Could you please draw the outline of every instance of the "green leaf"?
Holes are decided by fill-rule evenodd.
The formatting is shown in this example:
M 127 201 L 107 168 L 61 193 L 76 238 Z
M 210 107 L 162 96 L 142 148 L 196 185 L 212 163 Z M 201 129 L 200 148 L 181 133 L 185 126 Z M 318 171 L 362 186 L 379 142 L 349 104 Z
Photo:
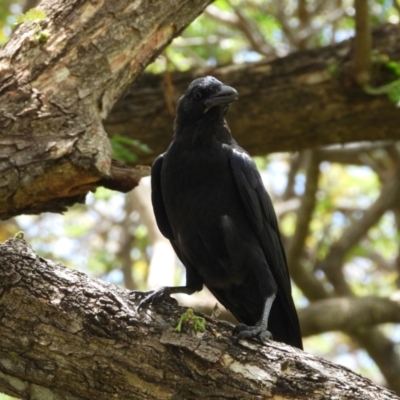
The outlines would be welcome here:
M 129 162 L 133 163 L 137 161 L 137 156 L 136 154 L 132 152 L 120 143 L 115 141 L 111 140 L 114 156 L 118 161 L 125 162 Z
M 338 77 L 339 73 L 339 69 L 337 64 L 329 64 L 328 67 L 328 71 L 331 76 L 335 78 Z
M 33 21 L 37 21 L 44 20 L 47 16 L 45 12 L 44 11 L 37 8 L 33 8 L 29 10 L 24 14 L 19 15 L 16 19 L 16 24 L 20 24 L 26 22 Z
M 388 92 L 388 98 L 394 102 L 399 102 L 400 100 L 400 80 L 396 81 L 394 83 L 390 88 Z
M 398 62 L 394 61 L 389 61 L 386 65 L 386 67 L 397 75 L 400 76 L 400 64 Z
M 129 162 L 133 163 L 137 161 L 137 155 L 135 149 L 147 154 L 152 153 L 152 150 L 145 144 L 137 140 L 127 137 L 119 135 L 116 135 L 111 138 L 111 143 L 114 153 L 114 157 L 118 160 L 122 162 Z
M 203 317 L 199 317 L 194 315 L 193 309 L 189 308 L 180 318 L 177 326 L 175 329 L 176 332 L 181 332 L 183 324 L 187 324 L 192 327 L 195 331 L 204 331 L 205 329 L 205 325 L 206 323 L 204 318 Z

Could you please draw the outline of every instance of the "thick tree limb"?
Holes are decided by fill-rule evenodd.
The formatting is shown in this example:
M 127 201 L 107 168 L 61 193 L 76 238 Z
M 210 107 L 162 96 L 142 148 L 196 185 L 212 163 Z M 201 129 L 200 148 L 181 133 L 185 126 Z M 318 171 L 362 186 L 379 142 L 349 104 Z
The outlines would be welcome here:
M 238 143 L 253 155 L 262 155 L 277 151 L 294 151 L 324 145 L 369 140 L 400 139 L 400 114 L 395 105 L 384 96 L 366 95 L 355 81 L 353 64 L 354 46 L 353 39 L 336 45 L 313 50 L 300 51 L 270 62 L 204 69 L 183 73 L 171 74 L 175 91 L 172 99 L 162 75 L 144 74 L 140 80 L 130 87 L 126 97 L 115 106 L 105 124 L 105 128 L 109 135 L 121 134 L 140 140 L 153 150 L 152 154 L 139 154 L 139 162 L 150 164 L 155 156 L 165 151 L 172 138 L 173 114 L 168 106 L 171 102 L 175 103 L 185 90 L 192 79 L 201 75 L 211 74 L 237 89 L 239 93 L 239 100 L 232 105 L 227 118 L 233 134 Z M 386 24 L 375 31 L 373 37 L 374 49 L 381 54 L 385 54 L 392 60 L 400 60 L 399 42 L 400 38 L 400 26 Z M 383 65 L 375 65 L 375 84 L 388 79 L 387 71 Z
M 207 398 L 248 399 L 274 397 L 282 399 L 319 399 L 323 397 L 346 399 L 399 399 L 393 393 L 348 370 L 285 345 L 270 341 L 263 346 L 253 343 L 234 344 L 230 333 L 231 325 L 207 318 L 206 331 L 202 333 L 176 332 L 173 329 L 184 309 L 164 303 L 139 315 L 126 291 L 38 257 L 22 239 L 12 239 L 0 245 L 0 337 L 0 390 L 23 399 L 42 399 L 52 394 L 60 399 L 164 399 L 179 398 L 202 399 Z
M 391 299 L 374 296 L 368 296 L 360 298 L 350 298 L 348 297 L 327 299 L 314 302 L 307 307 L 299 310 L 299 315 L 303 336 L 313 335 L 329 331 L 354 331 L 354 330 L 384 323 L 400 323 L 400 302 L 396 299 Z
M 124 175 L 112 165 L 111 148 L 102 124 L 114 104 L 131 82 L 135 80 L 149 62 L 190 22 L 201 12 L 211 0 L 170 0 L 158 2 L 118 0 L 114 1 L 46 0 L 39 5 L 47 14 L 45 21 L 24 23 L 18 28 L 0 53 L 0 189 L 0 219 L 23 213 L 38 213 L 44 211 L 64 211 L 66 206 L 82 200 L 87 192 L 99 185 L 99 180 L 105 178 L 106 186 L 119 188 L 134 187 L 139 180 L 124 180 Z M 43 32 L 44 40 L 38 40 L 37 32 Z

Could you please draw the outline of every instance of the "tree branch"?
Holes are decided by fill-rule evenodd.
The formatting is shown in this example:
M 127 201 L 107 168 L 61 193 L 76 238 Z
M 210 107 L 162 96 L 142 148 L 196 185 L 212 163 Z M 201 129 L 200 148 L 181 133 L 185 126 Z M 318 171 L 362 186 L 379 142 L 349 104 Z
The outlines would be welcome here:
M 309 300 L 314 300 L 328 297 L 328 294 L 323 286 L 316 276 L 303 265 L 302 260 L 306 238 L 309 232 L 309 226 L 316 203 L 315 195 L 318 188 L 319 166 L 319 161 L 315 151 L 310 150 L 303 153 L 306 158 L 306 181 L 305 190 L 301 200 L 301 204 L 297 212 L 297 218 L 295 231 L 287 247 L 287 258 L 292 278 Z
M 136 311 L 137 301 L 132 302 L 128 291 L 100 281 L 41 258 L 22 239 L 12 239 L 0 245 L 1 262 L 0 267 L 0 390 L 23 399 L 43 399 L 55 394 L 59 399 L 169 399 L 177 396 L 196 400 L 205 398 L 250 399 L 275 396 L 281 399 L 320 399 L 320 392 L 331 398 L 362 400 L 372 399 L 387 400 L 399 399 L 393 393 L 346 369 L 277 342 L 268 342 L 264 345 L 246 341 L 236 344 L 232 341 L 230 324 L 207 318 L 206 332 L 192 332 L 186 325 L 183 332 L 177 333 L 173 329 L 184 309 L 163 303 L 139 315 Z
M 233 6 L 235 14 L 231 12 L 223 11 L 212 5 L 206 7 L 205 14 L 217 21 L 231 26 L 241 31 L 248 40 L 252 47 L 252 49 L 262 54 L 270 57 L 272 56 L 276 56 L 276 49 L 267 42 L 255 23 L 247 18 L 239 9 Z
M 365 165 L 365 158 L 363 158 L 363 155 L 374 150 L 386 148 L 393 145 L 393 141 L 376 141 L 372 142 L 365 142 L 351 143 L 347 145 L 336 145 L 324 147 L 317 150 L 317 153 L 321 161 L 335 162 L 337 163 L 357 165 Z
M 393 6 L 396 10 L 400 17 L 400 5 L 398 1 L 399 0 L 392 0 L 392 4 Z
M 368 297 L 352 298 L 347 297 L 339 298 L 333 298 L 317 301 L 298 311 L 303 336 L 308 336 L 330 331 L 346 331 L 365 330 L 365 327 L 369 327 L 385 323 L 400 323 L 400 304 L 398 299 L 393 299 L 382 298 L 375 296 L 366 296 Z
M 119 247 L 116 253 L 116 258 L 120 263 L 120 268 L 124 277 L 123 280 L 125 288 L 130 290 L 134 290 L 138 288 L 137 282 L 135 280 L 133 274 L 131 251 L 135 244 L 135 239 L 132 230 L 133 221 L 132 220 L 131 215 L 134 210 L 135 203 L 131 195 L 134 191 L 126 194 L 124 208 L 125 218 L 120 222 L 121 232 L 119 240 Z
M 0 219 L 23 213 L 38 213 L 44 211 L 60 212 L 74 202 L 83 200 L 87 192 L 97 187 L 103 177 L 107 185 L 131 189 L 139 182 L 134 179 L 124 181 L 119 169 L 113 171 L 111 146 L 103 127 L 102 121 L 125 90 L 172 39 L 203 10 L 210 0 L 181 1 L 168 0 L 158 4 L 141 0 L 134 2 L 123 0 L 107 2 L 44 0 L 39 6 L 47 15 L 43 21 L 28 22 L 21 24 L 0 52 L 0 176 Z M 35 37 L 37 29 L 45 35 L 41 41 Z
M 355 54 L 354 58 L 355 72 L 355 76 L 356 80 L 360 85 L 364 85 L 368 83 L 370 79 L 370 74 L 372 62 L 371 57 L 371 52 L 372 48 L 371 41 L 370 20 L 369 11 L 368 0 L 355 0 Z
M 147 228 L 147 233 L 149 244 L 152 249 L 152 255 L 148 266 L 147 289 L 155 289 L 161 286 L 173 286 L 175 281 L 175 269 L 177 258 L 176 254 L 171 245 L 170 241 L 162 234 L 158 228 L 153 209 L 151 199 L 151 190 L 149 181 L 142 181 L 137 190 L 131 192 L 129 196 L 134 204 L 134 207 L 140 215 L 140 219 Z
M 309 27 L 310 17 L 310 16 L 307 9 L 307 1 L 305 0 L 299 0 L 298 3 L 297 10 L 297 14 L 299 22 L 299 28 L 303 31 Z M 298 50 L 302 50 L 307 48 L 307 38 L 308 37 L 302 36 L 298 42 Z
M 227 120 L 237 142 L 253 155 L 263 155 L 277 151 L 294 151 L 337 143 L 400 139 L 400 114 L 395 105 L 384 96 L 371 96 L 364 93 L 354 81 L 354 69 L 350 55 L 354 44 L 353 40 L 348 40 L 336 45 L 314 50 L 300 51 L 274 61 L 224 67 L 199 69 L 187 72 L 171 74 L 175 92 L 175 103 L 194 78 L 210 74 L 236 88 L 239 94 L 239 100 L 233 104 L 227 115 Z M 139 163 L 151 164 L 155 156 L 165 151 L 172 138 L 173 119 L 164 96 L 164 75 L 144 74 L 139 81 L 130 87 L 125 98 L 118 102 L 105 123 L 105 128 L 110 136 L 118 134 L 134 138 L 148 145 L 153 150 L 152 154 L 138 154 Z M 400 61 L 400 52 L 397 44 L 400 40 L 400 27 L 395 25 L 384 25 L 374 32 L 374 48 L 382 54 L 386 54 L 390 60 Z
M 296 197 L 296 194 L 294 188 L 295 183 L 295 179 L 303 161 L 303 157 L 306 152 L 297 152 L 290 155 L 290 166 L 289 170 L 287 174 L 287 183 L 284 191 L 281 196 L 282 200 L 287 200 L 291 198 Z
M 398 346 L 377 327 L 367 328 L 368 329 L 362 328 L 356 329 L 352 331 L 348 330 L 347 333 L 357 341 L 361 347 L 365 349 L 376 364 L 386 379 L 388 387 L 397 392 L 398 394 L 400 391 L 400 381 L 398 378 L 400 374 L 400 358 L 396 348 Z

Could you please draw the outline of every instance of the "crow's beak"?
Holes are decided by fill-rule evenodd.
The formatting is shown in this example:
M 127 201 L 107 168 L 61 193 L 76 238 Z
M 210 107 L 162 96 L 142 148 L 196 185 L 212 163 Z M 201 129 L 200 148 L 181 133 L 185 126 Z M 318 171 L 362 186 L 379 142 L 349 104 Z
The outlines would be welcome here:
M 238 95 L 237 91 L 233 88 L 229 86 L 225 85 L 223 85 L 219 88 L 218 92 L 212 95 L 206 100 L 204 102 L 206 108 L 205 112 L 214 107 L 214 106 L 227 105 L 231 103 L 236 100 L 237 100 L 238 96 Z

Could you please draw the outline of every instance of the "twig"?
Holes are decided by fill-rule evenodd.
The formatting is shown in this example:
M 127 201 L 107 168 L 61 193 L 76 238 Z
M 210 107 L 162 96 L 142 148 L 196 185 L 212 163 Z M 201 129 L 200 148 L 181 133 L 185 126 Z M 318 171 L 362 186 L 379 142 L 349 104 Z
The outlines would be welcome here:
M 171 61 L 165 51 L 166 63 L 166 69 L 164 73 L 164 80 L 165 88 L 164 92 L 167 108 L 170 115 L 174 115 L 175 114 L 176 102 L 175 88 L 171 78 L 171 74 L 169 70 L 169 66 L 171 63 Z
M 293 279 L 309 300 L 314 300 L 328 297 L 328 294 L 321 283 L 311 271 L 308 271 L 301 261 L 303 254 L 305 243 L 309 230 L 309 226 L 316 201 L 315 195 L 318 188 L 319 164 L 315 151 L 311 150 L 306 150 L 304 154 L 306 158 L 306 174 L 307 178 L 305 190 L 301 201 L 301 205 L 297 213 L 297 221 L 295 231 L 287 248 L 287 255 L 288 263 L 291 273 Z
M 398 1 L 399 0 L 392 0 L 392 4 L 393 6 L 397 11 L 400 17 L 400 5 Z
M 368 141 L 352 143 L 327 146 L 322 147 L 317 150 L 319 156 L 321 160 L 334 162 L 345 163 L 348 158 L 357 158 L 361 154 L 371 151 L 384 148 L 393 145 L 394 142 L 390 140 L 383 140 L 379 141 Z
M 299 259 L 302 255 L 304 245 L 309 229 L 309 225 L 315 206 L 316 200 L 315 195 L 318 188 L 319 164 L 315 151 L 311 150 L 306 150 L 304 153 L 307 160 L 306 173 L 306 184 L 304 193 L 301 200 L 301 206 L 298 211 L 297 215 L 296 228 L 289 245 L 287 249 L 287 255 L 289 266 L 294 259 Z
M 336 22 L 346 14 L 346 10 L 342 8 L 337 8 L 328 14 L 323 21 L 314 23 L 313 25 L 309 25 L 303 29 L 299 31 L 298 36 L 299 40 L 304 40 L 302 41 L 308 40 L 315 34 L 320 32 L 323 27 L 329 24 L 333 24 Z M 336 43 L 332 40 L 332 44 Z
M 130 290 L 134 290 L 138 288 L 138 285 L 132 273 L 132 264 L 131 251 L 134 246 L 135 239 L 131 232 L 132 225 L 132 221 L 130 217 L 131 213 L 134 211 L 133 204 L 133 200 L 130 191 L 125 197 L 125 202 L 124 209 L 126 216 L 122 222 L 121 220 L 121 235 L 119 241 L 119 248 L 116 254 L 118 260 L 120 260 L 121 268 L 122 273 L 124 278 L 124 286 Z
M 398 240 L 397 247 L 397 254 L 394 265 L 395 265 L 395 270 L 397 271 L 398 275 L 396 282 L 398 288 L 400 288 L 400 243 Z M 397 231 L 400 231 L 400 207 L 398 204 L 393 210 L 395 218 L 397 229 Z
M 309 25 L 309 14 L 307 10 L 307 1 L 305 0 L 298 0 L 297 14 L 299 21 L 299 25 L 301 30 L 305 30 Z M 302 50 L 306 48 L 307 48 L 307 41 L 308 37 L 304 36 L 300 39 L 298 46 L 298 49 Z
M 291 156 L 290 163 L 290 168 L 287 177 L 287 184 L 285 190 L 282 195 L 281 198 L 283 200 L 287 200 L 291 198 L 295 197 L 294 187 L 295 179 L 302 162 L 302 156 L 305 152 L 297 152 Z
M 238 27 L 245 35 L 251 44 L 253 49 L 262 54 L 269 57 L 274 56 L 275 58 L 277 54 L 275 48 L 267 42 L 264 36 L 259 29 L 255 22 L 245 16 L 245 15 L 238 7 L 234 7 L 234 11 L 238 19 Z
M 288 42 L 293 48 L 297 49 L 299 44 L 297 36 L 292 27 L 289 25 L 288 18 L 287 14 L 285 13 L 284 6 L 283 2 L 279 0 L 276 0 L 275 3 L 277 10 L 274 16 L 279 22 Z
M 208 16 L 216 21 L 220 22 L 233 27 L 241 31 L 245 36 L 251 45 L 252 49 L 263 55 L 271 57 L 272 56 L 276 56 L 276 49 L 268 43 L 256 24 L 245 16 L 243 12 L 236 7 L 232 6 L 234 13 L 219 10 L 216 6 L 211 5 L 206 8 L 204 13 Z
M 355 56 L 354 60 L 355 72 L 355 77 L 358 84 L 363 85 L 367 84 L 370 80 L 371 62 L 371 36 L 369 19 L 368 0 L 355 0 L 355 22 L 356 26 L 355 43 Z

